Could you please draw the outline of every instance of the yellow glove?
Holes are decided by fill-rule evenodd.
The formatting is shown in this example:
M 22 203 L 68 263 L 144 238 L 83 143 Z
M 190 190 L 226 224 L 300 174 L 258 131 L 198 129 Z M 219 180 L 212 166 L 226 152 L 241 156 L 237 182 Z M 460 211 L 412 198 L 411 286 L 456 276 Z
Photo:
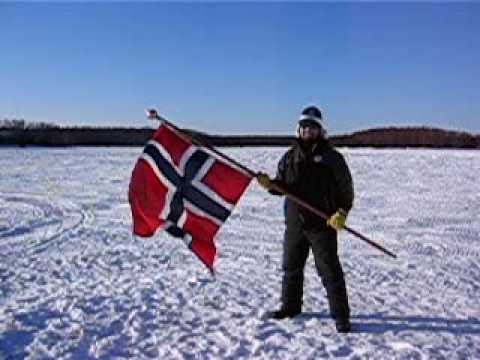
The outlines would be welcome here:
M 332 227 L 338 231 L 342 229 L 345 226 L 347 214 L 344 210 L 340 208 L 327 220 L 327 224 Z
M 272 188 L 272 182 L 268 175 L 264 173 L 259 173 L 256 178 L 257 182 L 265 189 L 268 191 L 269 190 Z

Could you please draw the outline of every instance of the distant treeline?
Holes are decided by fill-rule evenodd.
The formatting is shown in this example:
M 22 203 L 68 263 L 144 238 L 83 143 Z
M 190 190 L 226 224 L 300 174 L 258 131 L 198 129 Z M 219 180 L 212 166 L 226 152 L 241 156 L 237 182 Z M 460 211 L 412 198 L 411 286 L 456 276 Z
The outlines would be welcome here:
M 142 146 L 151 138 L 154 129 L 148 128 L 129 128 L 61 127 L 47 123 L 28 123 L 23 120 L 0 120 L 0 145 L 16 145 L 25 146 L 29 145 L 52 146 Z M 336 146 L 361 147 L 419 147 L 442 148 L 461 148 L 480 149 L 480 135 L 475 135 L 463 132 L 424 127 L 391 127 L 389 128 L 379 128 L 355 132 L 351 134 L 334 136 L 330 137 L 331 142 Z M 287 146 L 294 142 L 294 136 L 254 135 L 240 135 L 236 136 L 222 135 L 210 135 L 191 130 L 184 130 L 192 135 L 214 146 Z
M 465 132 L 447 130 L 435 128 L 423 127 L 391 127 L 387 128 L 380 128 L 358 131 L 348 135 L 333 136 L 331 141 L 338 146 L 367 147 L 419 147 L 442 148 L 463 148 L 480 149 L 480 135 L 476 135 Z

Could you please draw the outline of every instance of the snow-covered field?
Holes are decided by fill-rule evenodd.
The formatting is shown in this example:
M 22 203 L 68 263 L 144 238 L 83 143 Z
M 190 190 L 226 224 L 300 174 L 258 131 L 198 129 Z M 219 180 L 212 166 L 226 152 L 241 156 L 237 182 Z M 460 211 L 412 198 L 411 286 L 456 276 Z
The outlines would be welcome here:
M 281 255 L 283 230 L 282 199 L 268 195 L 253 181 L 230 218 L 218 234 L 216 242 L 219 250 L 216 266 L 217 278 L 213 281 L 205 269 L 180 241 L 161 233 L 148 240 L 133 239 L 127 193 L 131 170 L 142 148 L 57 148 L 2 148 L 0 155 L 0 359 L 88 359 L 92 358 L 225 359 L 255 358 L 266 359 L 316 359 L 324 357 L 361 359 L 480 359 L 480 151 L 343 149 L 355 180 L 356 200 L 348 225 L 372 237 L 399 255 L 395 261 L 346 233 L 340 235 L 340 255 L 344 266 L 352 311 L 353 334 L 338 335 L 328 315 L 325 293 L 310 258 L 306 271 L 304 314 L 294 319 L 280 322 L 264 319 L 264 313 L 278 306 L 281 281 Z M 284 148 L 226 149 L 228 154 L 253 168 L 273 173 Z

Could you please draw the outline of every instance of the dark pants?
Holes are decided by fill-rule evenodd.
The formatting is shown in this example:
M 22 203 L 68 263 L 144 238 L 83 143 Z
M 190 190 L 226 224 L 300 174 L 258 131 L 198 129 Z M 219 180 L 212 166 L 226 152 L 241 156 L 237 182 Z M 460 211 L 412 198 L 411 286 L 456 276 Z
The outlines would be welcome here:
M 282 287 L 282 307 L 291 310 L 301 310 L 303 294 L 304 272 L 305 265 L 311 247 L 314 256 L 315 264 L 317 271 L 326 290 L 331 314 L 333 318 L 342 319 L 349 319 L 350 312 L 345 284 L 343 271 L 337 253 L 337 235 L 336 231 L 332 229 L 305 231 L 302 223 L 299 217 L 292 213 L 287 208 L 286 221 L 286 225 L 283 254 L 283 269 L 284 273 Z

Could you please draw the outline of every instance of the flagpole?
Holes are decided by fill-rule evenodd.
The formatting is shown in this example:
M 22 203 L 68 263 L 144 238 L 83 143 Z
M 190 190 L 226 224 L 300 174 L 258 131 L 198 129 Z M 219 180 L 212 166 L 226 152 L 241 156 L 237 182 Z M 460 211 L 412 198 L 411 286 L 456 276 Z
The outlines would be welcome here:
M 163 122 L 168 126 L 175 130 L 179 136 L 185 140 L 208 149 L 208 150 L 242 170 L 246 173 L 251 177 L 255 177 L 258 176 L 258 173 L 254 171 L 223 153 L 191 134 L 189 134 L 184 130 L 178 127 L 166 119 L 158 115 L 157 110 L 147 110 L 147 116 L 152 119 L 152 118 Z M 151 116 L 150 111 L 156 111 Z
M 252 170 L 246 166 L 240 163 L 206 143 L 192 135 L 187 133 L 170 122 L 166 119 L 158 115 L 158 112 L 154 109 L 146 110 L 147 117 L 151 119 L 155 119 L 163 122 L 177 132 L 179 136 L 186 140 L 202 147 L 206 148 L 218 156 L 242 170 L 252 177 L 256 177 L 261 174 Z M 329 218 L 325 213 L 311 205 L 307 202 L 293 194 L 278 184 L 272 182 L 272 190 L 279 192 L 298 204 L 325 220 Z M 393 258 L 397 258 L 396 254 L 390 251 L 371 239 L 357 231 L 345 225 L 341 228 L 344 229 L 361 240 L 374 247 Z
M 289 198 L 293 201 L 314 213 L 325 220 L 329 220 L 329 216 L 320 210 L 310 205 L 310 204 L 294 195 L 279 185 L 274 183 L 272 185 L 272 189 L 279 192 L 283 194 Z M 395 254 L 364 235 L 357 231 L 345 225 L 341 228 L 343 229 L 360 239 L 381 251 L 393 258 L 398 258 Z

